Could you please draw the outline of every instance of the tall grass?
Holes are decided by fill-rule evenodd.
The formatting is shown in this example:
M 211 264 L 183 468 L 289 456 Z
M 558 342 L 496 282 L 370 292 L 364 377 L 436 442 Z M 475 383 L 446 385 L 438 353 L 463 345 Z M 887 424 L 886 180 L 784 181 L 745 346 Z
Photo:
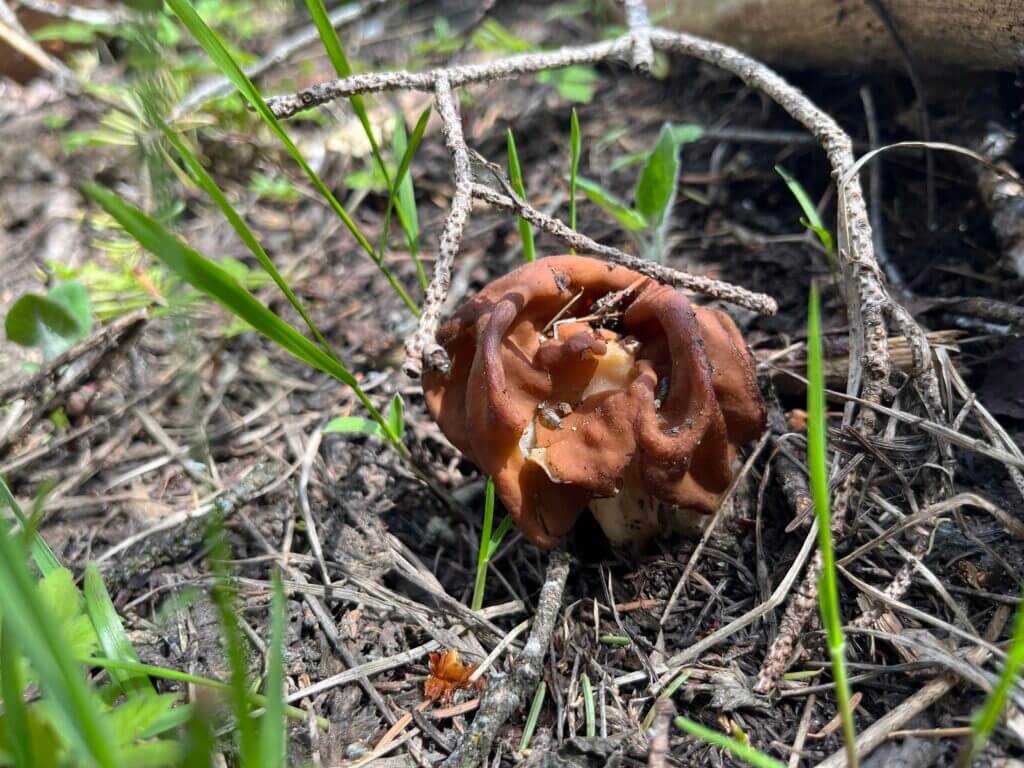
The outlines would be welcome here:
M 230 704 L 239 751 L 238 765 L 247 768 L 283 768 L 286 764 L 285 717 L 309 718 L 307 714 L 283 703 L 284 597 L 279 576 L 273 575 L 268 669 L 264 695 L 256 694 L 248 684 L 248 670 L 231 578 L 224 565 L 228 554 L 223 537 L 211 539 L 218 580 L 213 595 L 221 614 L 232 679 L 227 683 L 140 662 L 95 565 L 87 566 L 82 593 L 75 586 L 72 574 L 59 564 L 44 575 L 34 574 L 28 564 L 34 532 L 23 527 L 18 532 L 5 526 L 0 535 L 0 644 L 0 762 L 22 768 L 49 766 L 131 768 L 142 766 L 209 766 L 218 747 L 211 725 L 223 725 L 223 716 L 198 700 L 197 705 L 181 703 L 181 693 L 157 693 L 152 677 L 196 685 L 225 694 Z M 110 682 L 87 679 L 85 669 L 106 670 Z M 0 506 L 13 497 L 0 478 Z M 259 721 L 254 718 L 255 708 L 265 709 Z M 28 688 L 29 681 L 38 684 L 38 691 Z
M 209 27 L 188 0 L 167 0 L 167 4 L 212 60 L 252 107 L 277 138 L 287 152 L 306 175 L 317 191 L 341 220 L 360 246 L 385 277 L 413 314 L 419 316 L 418 308 L 370 242 L 333 193 L 305 159 L 267 104 L 259 90 L 244 73 L 217 35 Z
M 856 736 L 845 656 L 845 642 L 840 611 L 832 537 L 826 447 L 825 394 L 821 333 L 821 316 L 819 292 L 816 283 L 811 284 L 808 318 L 808 379 L 807 402 L 808 424 L 808 460 L 812 493 L 818 525 L 818 537 L 822 568 L 818 586 L 819 608 L 830 654 L 848 766 L 853 768 L 857 766 Z

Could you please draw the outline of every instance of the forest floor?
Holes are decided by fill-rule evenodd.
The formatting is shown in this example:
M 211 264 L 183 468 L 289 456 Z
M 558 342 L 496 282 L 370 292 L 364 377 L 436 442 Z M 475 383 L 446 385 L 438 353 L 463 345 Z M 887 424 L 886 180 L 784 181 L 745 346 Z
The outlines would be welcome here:
M 402 395 L 415 472 L 372 435 L 320 433 L 333 416 L 362 414 L 355 396 L 176 284 L 116 232 L 78 190 L 90 178 L 151 205 L 138 148 L 95 139 L 110 103 L 39 82 L 0 85 L 0 314 L 26 291 L 43 291 L 43 277 L 76 276 L 90 288 L 99 319 L 128 325 L 112 336 L 96 325 L 93 347 L 40 383 L 37 352 L 0 344 L 0 398 L 26 409 L 0 427 L 0 475 L 27 501 L 45 489 L 41 533 L 75 572 L 96 560 L 144 662 L 215 676 L 225 673 L 207 585 L 204 514 L 224 512 L 255 666 L 266 652 L 270 567 L 286 563 L 289 693 L 332 723 L 328 732 L 292 729 L 294 756 L 340 766 L 373 750 L 394 723 L 423 703 L 429 652 L 453 647 L 475 664 L 535 612 L 549 555 L 511 532 L 490 562 L 483 619 L 471 612 L 485 480 L 445 439 L 426 411 L 419 385 L 400 374 L 404 340 L 415 330 L 414 318 L 272 139 L 244 110 L 203 116 L 200 152 L 336 350 L 378 405 Z M 645 680 L 618 685 L 616 678 L 653 668 L 766 601 L 789 570 L 809 531 L 779 483 L 778 463 L 803 458 L 801 375 L 810 279 L 822 284 L 832 389 L 845 389 L 848 318 L 823 250 L 800 223 L 801 210 L 774 166 L 798 178 L 829 222 L 835 222 L 835 194 L 824 154 L 778 107 L 731 76 L 688 59 L 659 59 L 654 78 L 605 64 L 578 74 L 584 86 L 556 78 L 524 78 L 468 89 L 460 107 L 468 145 L 505 167 L 506 127 L 514 131 L 528 197 L 535 207 L 567 220 L 570 111 L 576 108 L 582 133 L 581 173 L 628 199 L 640 167 L 627 159 L 651 149 L 664 122 L 700 126 L 700 135 L 681 148 L 682 173 L 672 221 L 669 265 L 769 293 L 780 305 L 773 318 L 728 306 L 780 400 L 789 424 L 760 447 L 673 600 L 698 539 L 663 539 L 636 555 L 613 552 L 592 520 L 582 520 L 564 543 L 573 560 L 544 670 L 548 694 L 527 753 L 518 751 L 529 702 L 500 730 L 498 765 L 647 765 L 644 718 L 654 702 Z M 941 510 L 910 587 L 897 605 L 885 604 L 874 630 L 847 638 L 861 730 L 939 677 L 961 674 L 953 690 L 887 738 L 864 765 L 951 765 L 962 729 L 983 697 L 984 664 L 956 672 L 957 653 L 995 624 L 994 644 L 1006 639 L 1024 578 L 1024 493 L 1000 462 L 955 446 L 944 465 L 956 503 Z M 925 160 L 918 151 L 889 154 L 868 167 L 881 184 L 873 215 L 893 293 L 940 342 L 968 387 L 1018 446 L 1024 446 L 1024 326 L 1018 313 L 998 322 L 983 307 L 1024 305 L 1024 280 L 1003 260 L 971 161 L 936 152 L 934 221 L 928 222 Z M 813 619 L 787 662 L 788 677 L 770 697 L 752 691 L 787 600 L 699 655 L 674 697 L 676 710 L 714 729 L 744 734 L 757 748 L 791 765 L 813 765 L 842 748 L 826 648 Z M 489 24 L 544 48 L 599 39 L 617 22 L 559 6 L 502 3 L 485 18 L 449 3 L 420 4 L 410 15 L 376 6 L 342 35 L 363 68 L 416 68 L 514 53 Z M 843 558 L 912 511 L 933 460 L 922 432 L 902 423 L 865 443 L 837 426 L 830 436 L 840 454 L 870 462 L 836 547 Z M 873 102 L 880 144 L 921 138 L 913 87 L 903 74 L 853 75 L 783 72 L 854 137 L 860 155 L 870 146 L 864 94 Z M 357 123 L 348 108 L 329 106 L 287 127 L 365 230 L 378 232 L 387 200 L 372 175 Z M 974 146 L 992 119 L 1020 127 L 1021 81 L 993 74 L 930 88 L 932 136 Z M 465 234 L 447 310 L 523 260 L 516 219 L 478 208 Z M 245 262 L 247 284 L 282 317 L 297 319 L 273 284 L 257 278 L 249 253 L 201 192 L 174 180 L 177 231 L 202 254 Z M 390 738 L 400 742 L 378 765 L 432 765 L 451 750 L 473 715 L 480 690 L 469 689 L 408 719 Z M 449 157 L 434 118 L 412 166 L 427 272 L 454 188 Z M 853 559 L 840 583 L 843 616 L 850 620 L 874 604 L 864 584 L 883 590 L 903 563 L 907 531 Z M 265 93 L 280 93 L 333 76 L 317 42 L 260 80 Z M 733 758 L 681 732 L 673 732 L 664 765 L 730 765 Z M 412 127 L 430 96 L 416 93 L 374 96 L 370 115 L 385 132 L 397 111 Z M 600 242 L 635 250 L 617 223 L 581 196 L 578 229 Z M 294 16 L 245 40 L 257 59 L 306 20 Z M 418 301 L 416 267 L 398 237 L 386 261 Z M 132 83 L 117 52 L 99 57 L 92 76 L 111 88 Z M 987 748 L 991 764 L 1022 754 L 1011 723 Z M 596 705 L 596 736 L 586 737 L 585 677 Z M 496 686 L 514 662 L 503 653 L 483 679 Z M 539 234 L 538 254 L 564 253 L 562 245 Z M 898 377 L 888 401 L 912 411 Z M 967 436 L 988 439 L 972 417 L 956 426 Z M 471 26 L 484 45 L 453 46 Z M 526 636 L 509 642 L 512 660 Z

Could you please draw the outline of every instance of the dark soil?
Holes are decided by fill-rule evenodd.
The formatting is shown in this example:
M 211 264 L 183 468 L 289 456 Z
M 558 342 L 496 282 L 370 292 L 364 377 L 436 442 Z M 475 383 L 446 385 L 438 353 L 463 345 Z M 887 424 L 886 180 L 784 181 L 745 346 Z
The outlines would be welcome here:
M 71 392 L 58 392 L 26 432 L 0 449 L 0 472 L 25 500 L 54 480 L 42 531 L 57 554 L 77 570 L 96 557 L 145 661 L 207 674 L 223 674 L 214 613 L 202 595 L 207 575 L 204 520 L 176 525 L 104 558 L 109 549 L 226 492 L 225 517 L 251 635 L 266 639 L 270 556 L 282 554 L 316 588 L 331 622 L 327 627 L 298 590 L 289 596 L 289 690 L 304 688 L 348 667 L 450 639 L 460 618 L 449 602 L 468 603 L 473 588 L 484 485 L 476 470 L 451 447 L 426 413 L 419 387 L 400 375 L 402 344 L 415 325 L 387 284 L 268 137 L 249 122 L 250 130 L 201 132 L 200 148 L 329 340 L 379 404 L 402 393 L 416 468 L 445 493 L 434 492 L 375 437 L 328 434 L 309 452 L 327 418 L 360 410 L 352 394 L 250 332 L 231 333 L 227 315 L 203 301 L 155 309 L 141 336 Z M 727 75 L 690 61 L 674 60 L 658 80 L 631 75 L 624 66 L 601 66 L 594 101 L 577 107 L 583 134 L 582 172 L 628 199 L 639 167 L 609 170 L 615 159 L 651 147 L 664 121 L 704 125 L 706 137 L 683 147 L 682 189 L 673 212 L 671 266 L 720 277 L 775 296 L 780 312 L 771 319 L 728 308 L 761 357 L 804 339 L 809 280 L 821 281 L 833 356 L 844 356 L 847 318 L 824 255 L 799 223 L 800 210 L 773 166 L 785 166 L 823 206 L 824 221 L 835 222 L 834 191 L 823 154 L 779 108 Z M 755 461 L 664 626 L 658 622 L 697 542 L 665 539 L 643 553 L 614 553 L 591 520 L 583 520 L 564 544 L 575 557 L 545 673 L 550 693 L 528 756 L 517 755 L 525 708 L 501 732 L 502 765 L 641 765 L 648 761 L 640 723 L 652 702 L 642 685 L 616 689 L 611 680 L 672 655 L 764 601 L 793 561 L 807 528 L 785 532 L 795 513 L 773 477 L 763 484 L 771 449 Z M 1024 444 L 1024 344 L 1015 328 L 964 313 L 939 300 L 974 298 L 1022 306 L 1024 282 L 1001 258 L 970 160 L 935 153 L 935 226 L 928 226 L 924 157 L 912 150 L 882 156 L 879 233 L 904 287 L 893 289 L 927 329 L 959 332 L 952 357 L 965 379 L 1018 445 Z M 95 125 L 103 106 L 36 86 L 8 86 L 0 118 L 0 310 L 38 283 L 51 261 L 75 268 L 106 257 L 78 183 L 94 177 L 139 200 L 142 191 L 131 153 L 106 147 L 64 153 L 63 132 Z M 749 691 L 782 616 L 780 608 L 705 654 L 674 698 L 678 711 L 715 729 L 741 729 L 756 747 L 785 761 L 808 706 L 811 732 L 798 764 L 812 765 L 841 747 L 822 636 L 810 626 L 789 668 L 822 672 L 796 678 L 769 700 Z M 504 165 L 506 126 L 514 130 L 531 203 L 566 219 L 570 106 L 549 86 L 525 79 L 471 89 L 461 108 L 469 145 Z M 1001 607 L 1019 604 L 1024 545 L 988 514 L 969 506 L 945 515 L 923 560 L 981 634 Z M 354 681 L 302 700 L 333 723 L 328 733 L 292 732 L 294 755 L 333 766 L 371 750 L 395 719 L 422 702 L 427 658 L 368 677 L 377 697 Z M 920 138 L 913 88 L 902 72 L 855 76 L 788 71 L 787 76 L 868 148 L 862 90 L 873 96 L 882 143 Z M 973 146 L 992 120 L 1019 130 L 1024 89 L 1019 77 L 995 75 L 933 83 L 929 108 L 935 139 Z M 945 670 L 927 653 L 861 635 L 848 639 L 862 729 Z M 456 265 L 453 304 L 522 261 L 517 222 L 477 207 Z M 491 563 L 485 606 L 522 601 L 492 621 L 504 632 L 531 616 L 548 557 L 513 532 Z M 453 188 L 448 156 L 433 123 L 413 166 L 426 257 L 432 255 Z M 900 476 L 920 495 L 927 447 L 916 430 L 901 426 L 877 447 L 871 488 L 909 513 Z M 956 448 L 949 466 L 955 492 L 979 494 L 1021 521 L 1024 504 L 1004 465 Z M 254 263 L 219 215 L 195 190 L 183 190 L 182 235 L 205 254 Z M 493 12 L 504 25 L 546 46 L 596 39 L 600 33 L 586 17 L 542 24 L 540 6 L 521 5 Z M 389 11 L 385 19 L 413 31 L 366 42 L 358 55 L 365 66 L 401 66 L 437 11 L 428 3 L 407 20 Z M 946 765 L 957 755 L 958 739 L 895 738 L 876 751 L 866 765 Z M 923 729 L 965 726 L 984 693 L 965 684 L 905 727 Z M 864 485 L 837 549 L 840 557 L 876 535 L 864 520 L 891 525 Z M 454 745 L 472 712 L 441 721 L 414 742 L 425 765 Z M 341 107 L 288 127 L 307 147 L 352 126 L 351 113 Z M 903 562 L 895 550 L 882 546 L 850 566 L 853 575 L 883 589 Z M 245 188 L 254 169 L 289 176 L 304 193 L 291 203 L 258 198 Z M 731 758 L 703 743 L 673 732 L 670 762 L 676 765 L 731 765 Z M 599 241 L 633 250 L 619 229 L 593 203 L 580 202 L 579 229 Z M 955 614 L 923 578 L 917 577 L 903 602 L 952 624 Z M 362 227 L 377 233 L 387 196 L 353 192 L 347 201 Z M 598 738 L 585 738 L 578 677 L 586 671 L 600 696 Z M 336 150 L 326 156 L 321 171 L 337 189 L 366 162 Z M 896 612 L 889 632 L 929 632 L 951 650 L 970 645 L 945 631 Z M 31 354 L 7 344 L 0 353 L 8 385 L 21 380 Z M 407 289 L 419 288 L 413 264 L 397 239 L 388 260 Z M 326 594 L 303 509 L 308 504 L 333 586 L 348 591 Z M 840 579 L 843 615 L 850 620 L 869 605 L 851 582 Z M 413 122 L 426 101 L 404 95 L 376 99 Z M 784 411 L 803 407 L 803 389 L 774 372 Z M 987 751 L 992 763 L 1022 751 L 1002 730 Z M 263 285 L 258 295 L 285 318 L 297 320 L 277 291 Z M 436 578 L 448 602 L 401 565 L 402 557 Z M 302 56 L 316 66 L 301 82 L 330 77 L 323 57 Z M 181 450 L 173 455 L 146 425 L 148 415 Z M 451 13 L 453 30 L 473 22 L 473 13 Z M 68 428 L 81 436 L 45 451 Z M 604 635 L 626 635 L 628 647 L 599 641 Z M 541 254 L 564 250 L 541 234 Z M 66 429 L 48 416 L 60 406 L 68 417 Z M 775 364 L 803 367 L 797 352 Z M 969 418 L 963 433 L 985 437 Z M 477 630 L 486 651 L 497 640 Z

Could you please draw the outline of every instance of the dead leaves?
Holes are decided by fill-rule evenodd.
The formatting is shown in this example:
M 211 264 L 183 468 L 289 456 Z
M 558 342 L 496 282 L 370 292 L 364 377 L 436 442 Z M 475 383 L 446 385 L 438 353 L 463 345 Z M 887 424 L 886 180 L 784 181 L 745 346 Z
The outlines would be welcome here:
M 430 675 L 424 686 L 424 694 L 428 699 L 449 704 L 455 691 L 472 687 L 481 689 L 485 686 L 482 679 L 474 681 L 470 679 L 476 669 L 476 665 L 469 665 L 462 663 L 457 650 L 452 649 L 437 653 L 430 653 L 430 660 L 429 665 Z

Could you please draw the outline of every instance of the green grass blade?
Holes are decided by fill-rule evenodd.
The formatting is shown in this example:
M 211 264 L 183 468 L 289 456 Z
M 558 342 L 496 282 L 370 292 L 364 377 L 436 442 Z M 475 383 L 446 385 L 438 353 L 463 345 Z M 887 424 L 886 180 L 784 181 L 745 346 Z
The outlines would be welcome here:
M 345 53 L 336 29 L 332 25 L 322 0 L 305 0 L 328 55 L 339 77 L 343 78 L 352 75 L 353 71 Z M 357 93 L 349 97 L 349 102 L 363 129 L 371 148 L 371 153 L 379 170 L 385 181 L 390 194 L 395 194 L 399 187 L 398 175 L 393 181 L 389 174 L 368 116 L 363 97 Z M 407 209 L 400 206 L 397 211 L 401 227 L 410 243 L 417 241 L 418 233 L 414 227 L 414 221 L 407 218 Z
M 570 189 L 569 193 L 570 201 L 570 229 L 576 230 L 576 200 L 578 169 L 581 152 L 581 137 L 578 116 L 575 108 L 572 109 L 570 126 L 571 130 L 570 143 L 571 154 L 570 161 Z M 575 253 L 571 249 L 570 253 Z
M 228 700 L 235 720 L 236 743 L 239 751 L 239 765 L 243 768 L 255 768 L 264 764 L 260 754 L 260 740 L 256 722 L 249 716 L 250 710 L 248 695 L 248 666 L 244 640 L 239 626 L 237 597 L 231 577 L 224 565 L 231 557 L 224 530 L 219 524 L 215 524 L 210 535 L 210 560 L 217 578 L 211 589 L 211 597 L 220 618 L 221 638 L 229 670 Z
M 182 768 L 210 768 L 214 764 L 214 755 L 216 751 L 216 743 L 213 728 L 215 720 L 213 712 L 202 706 L 198 706 L 193 709 L 192 715 L 186 724 L 184 737 L 182 746 L 183 752 L 181 763 Z
M 546 695 L 546 682 L 542 679 L 536 689 L 520 741 L 519 750 L 523 751 L 528 748 L 536 728 Z
M 25 684 L 20 654 L 15 641 L 4 622 L 0 622 L 0 694 L 3 704 L 2 724 L 6 742 L 6 750 L 15 768 L 33 768 L 31 740 L 29 736 L 28 714 L 24 699 Z
M 493 479 L 488 477 L 485 494 L 485 504 L 479 550 L 476 576 L 471 606 L 474 611 L 482 609 L 486 580 L 486 575 L 489 559 L 495 500 L 495 489 Z
M 1024 664 L 1024 603 L 1017 608 L 1014 630 L 1007 653 L 1006 661 L 996 685 L 989 694 L 984 704 L 975 714 L 972 721 L 972 732 L 960 754 L 957 764 L 959 768 L 968 768 L 980 755 L 1002 717 L 1009 693 L 1014 684 L 1020 684 L 1020 672 Z
M 330 346 L 308 314 L 300 301 L 242 218 L 235 210 L 223 192 L 186 144 L 171 130 L 165 124 L 161 124 L 165 137 L 184 162 L 192 177 L 214 202 L 243 242 L 302 318 L 316 340 L 330 356 L 336 357 Z
M 817 285 L 812 282 L 810 295 L 808 319 L 808 380 L 807 401 L 808 423 L 808 458 L 811 488 L 818 524 L 818 539 L 823 565 L 819 581 L 819 607 L 833 664 L 833 675 L 842 726 L 848 766 L 853 768 L 857 767 L 856 736 L 850 699 L 850 690 L 845 661 L 845 640 L 842 629 L 830 519 L 828 476 L 826 449 L 825 398 L 821 331 L 820 301 Z
M 722 733 L 708 728 L 685 717 L 679 716 L 674 719 L 675 725 L 682 730 L 703 740 L 725 749 L 735 757 L 757 768 L 785 768 L 784 764 L 765 754 Z
M 140 661 L 125 631 L 120 618 L 116 611 L 96 564 L 90 562 L 86 568 L 83 586 L 86 611 L 92 623 L 104 653 L 108 658 Z M 129 696 L 136 695 L 157 694 L 146 675 L 120 670 L 111 670 L 111 676 L 121 689 Z
M 775 169 L 782 178 L 798 203 L 804 214 L 804 219 L 800 220 L 806 227 L 814 232 L 825 249 L 833 268 L 838 268 L 834 261 L 834 239 L 832 234 L 825 225 L 818 213 L 816 208 L 802 184 L 790 174 L 782 166 L 776 165 Z
M 382 229 L 379 254 L 382 259 L 388 239 L 392 211 L 398 210 L 409 249 L 424 291 L 428 284 L 428 279 L 419 254 L 419 225 L 412 179 L 408 172 L 423 137 L 432 109 L 428 106 L 421 114 L 411 136 L 406 138 L 403 118 L 397 114 L 393 143 L 395 156 L 400 158 L 394 184 L 390 192 Z
M 487 555 L 488 561 L 492 559 L 505 535 L 511 530 L 513 523 L 512 517 L 508 514 L 501 522 L 492 535 L 488 546 Z
M 268 670 L 265 691 L 267 702 L 260 729 L 260 750 L 261 764 L 267 768 L 284 768 L 286 755 L 286 722 L 284 714 L 284 662 L 283 658 L 284 636 L 284 594 L 279 571 L 275 569 L 272 575 L 271 633 L 268 663 Z
M 230 691 L 229 684 L 213 679 L 199 676 L 177 670 L 142 663 L 94 657 L 84 657 L 77 660 L 83 665 L 109 669 L 118 669 L 147 675 L 153 677 L 205 687 L 220 691 Z M 308 721 L 308 714 L 300 709 L 289 706 L 284 709 L 289 718 Z M 247 696 L 250 703 L 255 707 L 265 707 L 267 703 L 266 697 L 250 691 Z M 318 723 L 323 729 L 328 727 L 327 720 L 318 718 Z
M 508 128 L 507 135 L 507 151 L 510 180 L 513 188 L 522 199 L 527 199 L 517 149 L 512 131 Z M 530 223 L 523 218 L 519 218 L 518 223 L 523 249 L 523 254 L 525 262 L 533 262 L 536 258 L 536 253 L 533 229 Z
M 594 738 L 596 734 L 595 705 L 592 685 L 588 674 L 584 671 L 581 675 L 582 691 L 584 701 L 585 717 L 585 733 L 588 738 Z
M 68 649 L 68 641 L 57 629 L 56 619 L 42 601 L 26 562 L 19 540 L 9 529 L 0 533 L 0 614 L 6 617 L 17 617 L 17 621 L 8 621 L 4 625 L 31 664 L 64 734 L 73 748 L 95 764 L 105 768 L 115 766 L 114 740 L 102 715 L 101 707 Z
M 62 567 L 60 562 L 49 546 L 38 532 L 34 532 L 32 536 L 31 551 L 33 560 L 41 573 L 44 577 Z M 3 478 L 0 476 L 0 507 L 6 506 L 10 509 L 23 529 L 27 530 L 29 523 L 29 519 L 24 513 Z
M 181 278 L 216 301 L 249 324 L 259 332 L 298 358 L 349 386 L 383 430 L 388 439 L 403 458 L 408 458 L 408 452 L 391 430 L 390 425 L 369 400 L 356 379 L 341 362 L 330 356 L 267 308 L 246 290 L 224 269 L 186 246 L 153 219 L 104 188 L 86 181 L 83 185 L 84 192 L 99 204 L 130 234 Z
M 669 683 L 651 706 L 644 718 L 642 722 L 642 726 L 645 731 L 650 728 L 653 723 L 656 713 L 656 707 L 657 701 L 671 698 L 682 684 L 691 676 L 692 670 L 686 669 L 681 672 Z
M 378 258 L 371 244 L 335 196 L 306 161 L 297 147 L 269 108 L 258 89 L 245 74 L 218 37 L 206 24 L 188 0 L 167 0 L 168 5 L 212 60 L 251 105 L 279 140 L 288 153 L 304 172 L 317 190 L 343 222 L 353 236 L 414 314 L 418 315 L 418 309 L 387 266 Z

